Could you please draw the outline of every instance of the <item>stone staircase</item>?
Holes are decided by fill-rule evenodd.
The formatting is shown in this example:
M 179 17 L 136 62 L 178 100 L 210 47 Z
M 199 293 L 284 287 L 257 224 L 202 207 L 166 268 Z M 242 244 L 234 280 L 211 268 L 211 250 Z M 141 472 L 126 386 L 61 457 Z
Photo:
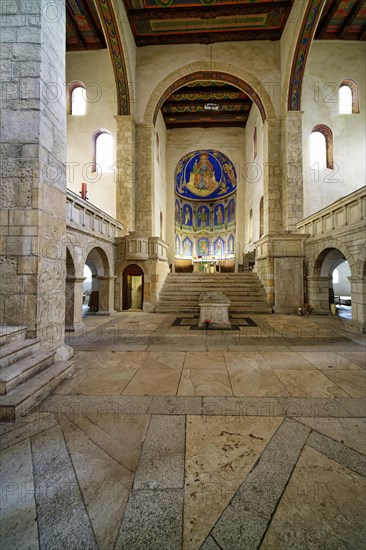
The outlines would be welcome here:
M 13 421 L 23 415 L 43 400 L 64 380 L 74 374 L 74 364 L 72 360 L 55 362 L 55 352 L 40 352 L 40 340 L 26 339 L 26 327 L 0 327 L 0 421 Z
M 199 295 L 205 292 L 215 290 L 223 292 L 231 301 L 228 314 L 241 314 L 272 313 L 272 309 L 267 300 L 265 291 L 256 273 L 249 272 L 247 273 L 203 273 L 169 273 L 161 290 L 155 312 L 160 313 L 199 314 Z

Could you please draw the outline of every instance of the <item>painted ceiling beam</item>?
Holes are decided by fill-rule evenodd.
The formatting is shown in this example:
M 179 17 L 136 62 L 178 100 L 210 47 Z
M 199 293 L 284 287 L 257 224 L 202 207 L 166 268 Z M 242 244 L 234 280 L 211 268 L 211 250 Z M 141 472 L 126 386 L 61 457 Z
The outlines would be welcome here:
M 357 15 L 361 10 L 363 5 L 363 0 L 357 0 L 354 5 L 344 22 L 342 26 L 338 35 L 338 39 L 343 39 L 348 30 L 348 28 L 353 22 Z
M 198 31 L 195 33 L 184 33 L 180 34 L 176 33 L 172 34 L 146 35 L 148 36 L 137 35 L 135 38 L 137 46 L 159 45 L 192 43 L 209 44 L 217 42 L 242 41 L 243 40 L 266 40 L 275 41 L 281 38 L 281 29 L 274 29 L 272 30 L 257 30 L 237 31 L 211 32 L 203 33 L 202 31 Z
M 316 34 L 316 38 L 325 38 L 327 31 L 328 26 L 332 20 L 336 13 L 339 7 L 341 0 L 333 0 L 333 3 L 331 3 L 329 8 L 324 19 L 320 23 L 318 31 Z
M 252 3 L 254 4 L 226 5 L 194 6 L 189 7 L 185 6 L 171 6 L 155 8 L 131 9 L 127 10 L 127 14 L 130 21 L 137 23 L 144 21 L 174 19 L 214 19 L 218 17 L 229 16 L 239 16 L 255 14 L 264 14 L 268 13 L 290 11 L 291 9 L 291 2 L 288 0 L 280 0 L 279 1 Z

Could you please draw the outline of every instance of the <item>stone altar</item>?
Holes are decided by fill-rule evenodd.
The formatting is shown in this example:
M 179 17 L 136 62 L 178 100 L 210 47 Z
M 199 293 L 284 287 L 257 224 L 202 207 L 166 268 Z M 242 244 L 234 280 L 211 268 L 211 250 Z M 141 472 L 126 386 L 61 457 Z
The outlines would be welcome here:
M 210 321 L 209 327 L 217 329 L 230 329 L 231 325 L 229 319 L 228 308 L 231 302 L 226 295 L 219 291 L 212 291 L 200 295 L 199 301 L 200 311 L 200 317 L 198 327 L 203 328 L 207 327 L 205 321 Z

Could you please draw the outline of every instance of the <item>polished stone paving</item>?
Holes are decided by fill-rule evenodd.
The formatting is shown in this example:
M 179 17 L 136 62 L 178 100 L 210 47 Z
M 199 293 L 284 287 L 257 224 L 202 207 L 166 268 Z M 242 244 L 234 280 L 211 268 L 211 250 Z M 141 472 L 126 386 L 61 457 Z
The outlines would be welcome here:
M 189 325 L 175 323 L 176 315 L 129 312 L 106 317 L 88 316 L 82 331 L 68 335 L 68 343 L 75 348 L 76 373 L 39 407 L 15 423 L 0 423 L 1 467 L 1 548 L 12 549 L 190 550 L 305 549 L 363 549 L 366 538 L 366 471 L 365 338 L 348 330 L 348 321 L 337 317 L 252 315 L 253 323 L 233 331 L 191 331 Z

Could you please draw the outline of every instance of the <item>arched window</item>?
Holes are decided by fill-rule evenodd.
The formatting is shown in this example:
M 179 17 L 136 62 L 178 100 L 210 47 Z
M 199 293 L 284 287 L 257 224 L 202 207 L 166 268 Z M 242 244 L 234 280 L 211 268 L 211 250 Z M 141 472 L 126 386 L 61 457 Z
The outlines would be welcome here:
M 67 112 L 69 115 L 80 116 L 84 116 L 86 113 L 86 96 L 85 85 L 80 81 L 74 81 L 69 84 L 68 91 Z
M 352 114 L 359 113 L 359 100 L 358 85 L 354 80 L 350 79 L 346 79 L 341 82 L 339 90 L 339 114 Z
M 249 215 L 249 242 L 252 242 L 253 240 L 253 212 L 251 208 Z
M 93 171 L 96 172 L 97 171 L 108 172 L 112 171 L 114 162 L 113 145 L 113 140 L 112 136 L 108 130 L 99 130 L 94 133 L 93 140 Z
M 337 269 L 334 269 L 332 276 L 332 282 L 336 284 L 339 283 L 339 273 Z
M 333 135 L 331 129 L 325 125 L 319 124 L 313 128 L 310 138 L 310 147 L 311 165 L 318 164 L 319 169 L 325 169 L 323 168 L 333 169 Z
M 254 130 L 253 139 L 253 160 L 255 160 L 257 156 L 257 129 L 255 126 Z
M 262 237 L 264 233 L 264 197 L 262 196 L 260 200 L 259 207 L 259 237 Z

